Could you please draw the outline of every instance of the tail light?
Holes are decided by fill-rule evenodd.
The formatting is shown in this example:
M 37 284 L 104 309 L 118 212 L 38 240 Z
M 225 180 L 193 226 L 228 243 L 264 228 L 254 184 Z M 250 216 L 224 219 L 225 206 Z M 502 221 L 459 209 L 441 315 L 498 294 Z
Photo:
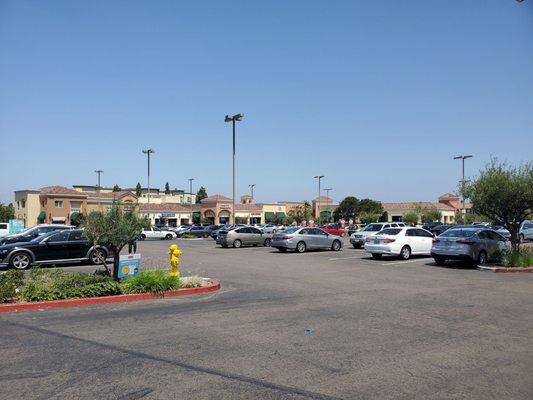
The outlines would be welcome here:
M 285 240 L 289 240 L 293 237 L 289 236 L 284 236 L 280 239 Z
M 438 243 L 441 241 L 438 239 L 433 239 L 432 243 L 433 242 L 434 243 Z
M 384 242 L 387 243 L 391 243 L 395 242 L 395 239 L 392 239 L 388 238 L 390 239 L 385 239 Z
M 456 243 L 460 244 L 473 245 L 477 242 L 473 240 L 457 240 Z

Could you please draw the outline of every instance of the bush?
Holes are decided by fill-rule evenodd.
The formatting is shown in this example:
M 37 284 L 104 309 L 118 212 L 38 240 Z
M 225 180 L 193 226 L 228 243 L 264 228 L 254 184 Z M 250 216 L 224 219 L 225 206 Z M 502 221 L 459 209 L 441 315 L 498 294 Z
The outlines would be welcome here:
M 95 297 L 122 294 L 120 283 L 114 281 L 111 277 L 100 274 L 76 273 L 70 273 L 55 268 L 51 269 L 31 269 L 30 276 L 24 283 L 23 298 L 27 301 L 40 301 L 75 298 Z
M 403 216 L 402 221 L 413 226 L 417 224 L 419 219 L 419 215 L 416 213 L 412 212 L 408 212 Z
M 22 286 L 24 275 L 23 271 L 17 270 L 10 270 L 5 273 L 0 275 L 0 303 L 4 302 L 9 301 L 17 296 L 17 288 Z
M 162 294 L 166 291 L 181 288 L 181 283 L 178 277 L 168 275 L 162 270 L 144 270 L 137 275 L 131 276 L 122 282 L 122 288 L 124 293 L 147 293 Z
M 203 286 L 204 281 L 201 277 L 195 276 L 191 276 L 189 277 L 185 277 L 181 278 L 181 281 L 182 287 L 186 288 L 190 288 L 199 287 Z
M 186 233 L 181 236 L 182 239 L 192 239 L 197 237 L 193 234 L 189 233 Z
M 503 264 L 507 267 L 529 267 L 533 266 L 533 247 L 521 247 L 518 252 L 514 251 L 510 251 L 503 256 Z

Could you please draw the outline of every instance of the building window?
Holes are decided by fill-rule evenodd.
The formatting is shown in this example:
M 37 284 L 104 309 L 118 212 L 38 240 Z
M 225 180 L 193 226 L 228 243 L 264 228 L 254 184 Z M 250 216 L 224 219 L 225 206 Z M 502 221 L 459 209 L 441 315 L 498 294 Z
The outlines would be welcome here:
M 63 201 L 57 201 L 56 199 L 55 203 L 55 207 L 58 208 L 62 208 L 63 206 Z
M 80 213 L 81 211 L 81 207 L 82 203 L 77 201 L 71 201 L 70 206 L 71 204 L 71 212 L 75 212 Z

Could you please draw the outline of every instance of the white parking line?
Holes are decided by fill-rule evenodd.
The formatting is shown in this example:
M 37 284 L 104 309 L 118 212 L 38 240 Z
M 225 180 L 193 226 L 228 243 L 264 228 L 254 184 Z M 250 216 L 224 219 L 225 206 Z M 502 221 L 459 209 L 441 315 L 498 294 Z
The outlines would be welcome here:
M 338 260 L 353 259 L 360 258 L 360 256 L 352 256 L 348 257 L 344 257 L 334 258 L 330 258 L 327 260 L 333 261 Z
M 392 262 L 384 263 L 380 264 L 383 266 L 390 265 L 402 264 L 407 263 L 412 263 L 422 261 L 427 261 L 427 259 L 411 259 L 413 260 L 402 261 Z

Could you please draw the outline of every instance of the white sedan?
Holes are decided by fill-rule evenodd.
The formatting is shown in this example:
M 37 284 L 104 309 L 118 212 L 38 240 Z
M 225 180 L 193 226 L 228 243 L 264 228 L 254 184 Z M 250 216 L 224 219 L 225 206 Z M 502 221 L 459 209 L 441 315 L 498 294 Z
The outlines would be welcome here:
M 169 240 L 177 237 L 176 233 L 169 230 L 166 230 L 155 227 L 150 227 L 152 228 L 142 229 L 141 234 L 141 240 L 152 239 L 154 239 Z
M 372 254 L 372 258 L 379 259 L 384 255 L 392 255 L 399 256 L 402 260 L 407 260 L 413 255 L 425 255 L 429 256 L 431 251 L 434 236 L 430 232 L 420 228 L 408 227 L 385 228 L 373 236 L 367 238 L 365 242 L 365 251 Z

